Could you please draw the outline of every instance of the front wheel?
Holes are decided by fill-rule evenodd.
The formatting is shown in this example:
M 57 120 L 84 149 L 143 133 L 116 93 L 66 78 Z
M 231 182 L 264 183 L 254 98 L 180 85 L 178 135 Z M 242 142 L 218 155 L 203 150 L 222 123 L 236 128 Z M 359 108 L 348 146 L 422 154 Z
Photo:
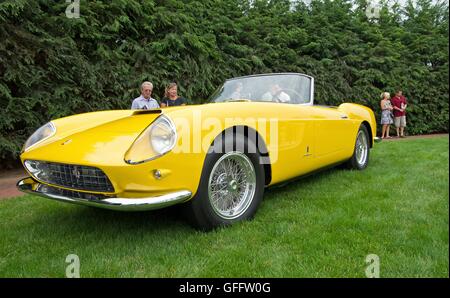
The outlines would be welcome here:
M 259 154 L 255 153 L 248 153 L 248 150 L 240 150 L 236 149 L 231 151 L 223 153 L 208 153 L 204 165 L 198 190 L 195 196 L 186 206 L 188 219 L 198 228 L 205 230 L 210 230 L 217 227 L 230 225 L 236 222 L 244 220 L 251 219 L 255 213 L 262 199 L 264 190 L 264 169 L 259 159 Z M 246 138 L 237 136 L 234 142 L 234 148 L 248 148 L 248 142 Z
M 367 167 L 369 160 L 370 147 L 369 138 L 369 134 L 365 125 L 361 124 L 357 134 L 354 151 L 353 155 L 347 163 L 348 168 L 359 170 L 363 170 Z

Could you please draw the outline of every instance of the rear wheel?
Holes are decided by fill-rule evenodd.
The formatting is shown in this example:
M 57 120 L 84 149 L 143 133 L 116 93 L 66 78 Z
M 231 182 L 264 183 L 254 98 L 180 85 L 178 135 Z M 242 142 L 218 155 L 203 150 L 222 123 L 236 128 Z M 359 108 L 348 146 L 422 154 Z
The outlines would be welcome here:
M 247 153 L 250 151 L 236 148 L 248 148 L 248 142 L 245 137 L 237 135 L 233 141 L 233 150 L 223 153 L 208 153 L 203 167 L 200 184 L 197 193 L 193 199 L 187 203 L 186 210 L 188 218 L 196 227 L 206 231 L 221 226 L 227 226 L 239 221 L 251 219 L 254 215 L 262 199 L 264 190 L 264 170 L 263 165 L 259 162 L 259 153 Z
M 363 170 L 367 167 L 369 160 L 370 147 L 369 138 L 369 134 L 365 125 L 361 124 L 357 134 L 354 151 L 353 155 L 347 163 L 348 168 L 359 170 Z

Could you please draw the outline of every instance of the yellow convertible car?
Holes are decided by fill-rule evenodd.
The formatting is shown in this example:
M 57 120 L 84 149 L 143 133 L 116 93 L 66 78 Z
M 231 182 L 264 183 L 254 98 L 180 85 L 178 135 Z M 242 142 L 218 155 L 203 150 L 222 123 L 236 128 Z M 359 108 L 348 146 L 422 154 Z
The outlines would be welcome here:
M 201 229 L 209 229 L 252 218 L 262 200 L 265 187 L 284 182 L 328 166 L 345 163 L 351 168 L 361 170 L 368 166 L 369 152 L 376 138 L 376 123 L 373 110 L 357 104 L 345 103 L 337 107 L 313 106 L 314 79 L 308 75 L 293 73 L 279 73 L 247 76 L 229 79 L 217 90 L 207 104 L 144 110 L 123 110 L 92 112 L 53 120 L 37 130 L 24 144 L 21 160 L 30 176 L 18 182 L 17 186 L 22 191 L 60 201 L 117 210 L 132 211 L 157 209 L 180 203 L 193 223 Z

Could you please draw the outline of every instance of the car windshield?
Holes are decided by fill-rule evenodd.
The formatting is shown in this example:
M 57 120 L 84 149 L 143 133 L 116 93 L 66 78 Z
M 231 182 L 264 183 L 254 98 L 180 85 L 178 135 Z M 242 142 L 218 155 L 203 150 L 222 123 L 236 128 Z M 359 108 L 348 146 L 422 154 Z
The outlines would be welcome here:
M 275 74 L 273 75 L 258 75 L 238 78 L 227 80 L 212 96 L 208 102 L 245 101 L 268 102 L 273 102 L 295 104 L 311 104 L 311 89 L 312 81 L 310 77 L 299 74 Z

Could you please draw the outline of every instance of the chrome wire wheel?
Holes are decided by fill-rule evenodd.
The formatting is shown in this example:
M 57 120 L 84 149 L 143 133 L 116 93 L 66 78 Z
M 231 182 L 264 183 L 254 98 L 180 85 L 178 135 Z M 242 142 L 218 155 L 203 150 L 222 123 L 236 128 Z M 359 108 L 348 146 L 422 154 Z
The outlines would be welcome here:
M 240 217 L 249 207 L 255 196 L 256 184 L 256 176 L 253 164 L 247 155 L 241 152 L 233 151 L 225 154 L 215 163 L 209 177 L 208 188 L 208 197 L 211 205 L 215 213 L 220 217 L 228 220 Z
M 369 148 L 366 134 L 361 130 L 358 133 L 356 144 L 356 150 L 355 152 L 356 156 L 356 160 L 359 165 L 362 166 L 366 163 L 368 155 L 368 152 Z

